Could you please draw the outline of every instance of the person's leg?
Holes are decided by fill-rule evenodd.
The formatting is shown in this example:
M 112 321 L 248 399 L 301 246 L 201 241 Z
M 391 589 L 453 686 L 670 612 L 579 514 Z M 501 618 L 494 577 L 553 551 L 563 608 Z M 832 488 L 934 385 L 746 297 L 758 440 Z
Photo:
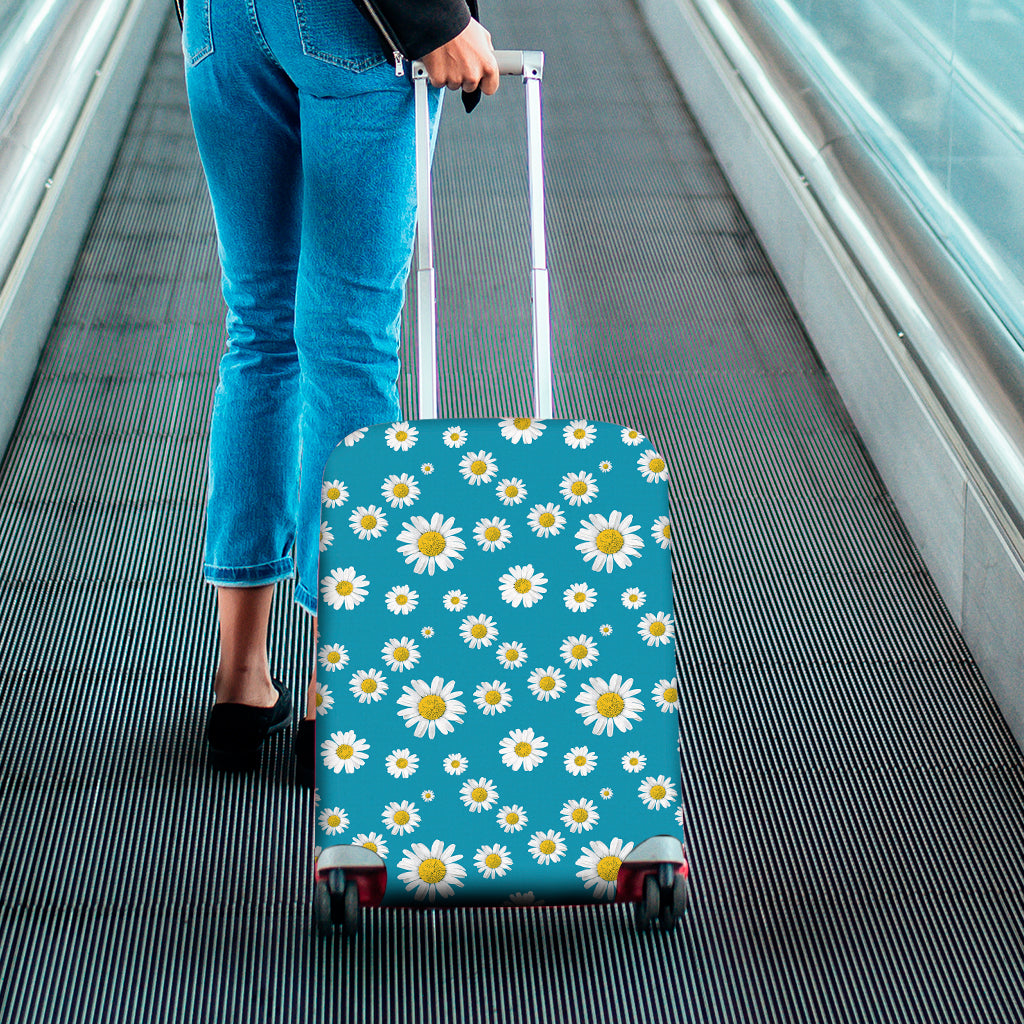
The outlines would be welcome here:
M 274 588 L 273 583 L 261 586 L 217 589 L 217 598 L 220 644 L 220 657 L 214 684 L 217 703 L 244 703 L 261 707 L 271 707 L 277 702 L 279 694 L 272 684 L 267 656 L 268 623 Z

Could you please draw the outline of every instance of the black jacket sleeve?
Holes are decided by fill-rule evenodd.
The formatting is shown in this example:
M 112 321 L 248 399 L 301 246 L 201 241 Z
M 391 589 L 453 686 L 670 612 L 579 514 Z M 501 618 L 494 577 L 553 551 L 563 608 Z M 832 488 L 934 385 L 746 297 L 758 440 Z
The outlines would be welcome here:
M 396 29 L 405 54 L 410 60 L 417 60 L 453 39 L 465 29 L 476 12 L 471 7 L 467 0 L 375 0 L 374 5 L 387 22 Z M 472 7 L 477 7 L 474 0 Z

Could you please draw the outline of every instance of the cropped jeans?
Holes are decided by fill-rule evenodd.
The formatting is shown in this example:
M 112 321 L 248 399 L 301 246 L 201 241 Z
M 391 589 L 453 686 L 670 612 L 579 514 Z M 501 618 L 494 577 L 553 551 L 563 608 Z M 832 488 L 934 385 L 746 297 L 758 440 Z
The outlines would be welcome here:
M 217 586 L 255 587 L 299 574 L 294 598 L 308 612 L 316 613 L 322 473 L 333 447 L 357 427 L 400 420 L 397 390 L 400 314 L 412 251 L 415 216 L 414 97 L 408 65 L 400 78 L 374 32 L 349 0 L 186 0 L 183 39 L 188 100 L 216 223 L 227 317 L 227 343 L 220 365 L 211 421 L 204 577 Z M 433 129 L 440 112 L 440 90 L 430 89 Z

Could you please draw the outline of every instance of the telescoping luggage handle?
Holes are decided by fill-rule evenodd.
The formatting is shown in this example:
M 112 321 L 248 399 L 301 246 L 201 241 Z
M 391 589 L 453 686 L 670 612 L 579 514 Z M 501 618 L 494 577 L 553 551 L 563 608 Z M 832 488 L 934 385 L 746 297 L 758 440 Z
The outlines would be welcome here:
M 526 102 L 531 239 L 531 277 L 534 389 L 533 401 L 535 418 L 543 419 L 552 417 L 553 401 L 549 301 L 544 210 L 540 84 L 543 72 L 543 53 L 538 51 L 495 50 L 500 74 L 522 76 L 525 85 Z M 416 257 L 417 263 L 417 321 L 419 418 L 436 418 L 438 390 L 437 376 L 434 269 L 431 218 L 431 196 L 429 146 L 429 115 L 427 103 L 427 75 L 425 67 L 418 61 L 412 64 L 412 76 L 415 82 L 417 195 L 418 203 Z

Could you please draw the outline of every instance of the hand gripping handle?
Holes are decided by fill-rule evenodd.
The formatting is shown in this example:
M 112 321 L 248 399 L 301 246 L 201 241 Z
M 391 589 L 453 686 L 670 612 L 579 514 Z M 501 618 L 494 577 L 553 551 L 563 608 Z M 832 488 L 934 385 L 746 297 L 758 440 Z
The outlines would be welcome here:
M 526 89 L 528 161 L 531 237 L 531 287 L 534 379 L 533 410 L 535 418 L 543 419 L 552 417 L 553 395 L 550 331 L 550 307 L 546 253 L 540 93 L 544 55 L 538 51 L 497 50 L 495 54 L 501 75 L 522 76 Z M 416 106 L 417 239 L 416 243 L 418 383 L 419 418 L 436 418 L 438 399 L 434 273 L 431 206 L 429 117 L 427 101 L 427 72 L 420 61 L 412 64 Z

